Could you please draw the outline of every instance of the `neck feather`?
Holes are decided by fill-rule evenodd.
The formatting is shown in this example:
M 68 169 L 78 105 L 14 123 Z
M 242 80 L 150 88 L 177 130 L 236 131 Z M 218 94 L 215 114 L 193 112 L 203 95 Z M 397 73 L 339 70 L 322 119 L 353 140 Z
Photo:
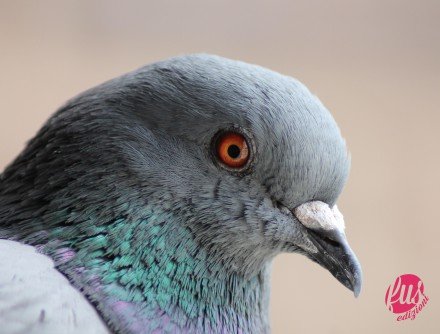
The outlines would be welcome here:
M 132 221 L 127 218 L 118 219 L 109 224 L 100 226 L 92 235 L 71 238 L 67 244 L 71 247 L 60 247 L 60 244 L 49 243 L 44 247 L 46 252 L 51 253 L 61 271 L 67 275 L 75 286 L 83 291 L 96 307 L 112 329 L 122 333 L 150 333 L 155 331 L 224 332 L 261 333 L 268 332 L 269 261 L 249 275 L 229 270 L 222 261 L 216 260 L 194 242 L 190 231 L 175 223 L 169 215 L 159 215 L 150 213 L 147 218 Z M 59 237 L 72 234 L 68 228 L 54 229 Z

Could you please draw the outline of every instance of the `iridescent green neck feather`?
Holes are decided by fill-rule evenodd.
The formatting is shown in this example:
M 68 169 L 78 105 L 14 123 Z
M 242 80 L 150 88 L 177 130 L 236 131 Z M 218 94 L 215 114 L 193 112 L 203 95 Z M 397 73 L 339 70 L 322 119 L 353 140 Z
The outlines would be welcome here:
M 144 209 L 143 217 L 132 221 L 127 215 L 104 225 L 94 227 L 93 232 L 86 236 L 76 236 L 77 226 L 59 226 L 50 232 L 49 240 L 55 240 L 43 246 L 43 251 L 51 255 L 58 264 L 60 270 L 66 274 L 76 286 L 85 292 L 107 322 L 116 330 L 129 333 L 161 331 L 162 332 L 188 331 L 193 332 L 268 332 L 268 322 L 269 262 L 249 275 L 231 271 L 220 261 L 209 256 L 194 240 L 191 231 L 183 226 L 172 215 Z

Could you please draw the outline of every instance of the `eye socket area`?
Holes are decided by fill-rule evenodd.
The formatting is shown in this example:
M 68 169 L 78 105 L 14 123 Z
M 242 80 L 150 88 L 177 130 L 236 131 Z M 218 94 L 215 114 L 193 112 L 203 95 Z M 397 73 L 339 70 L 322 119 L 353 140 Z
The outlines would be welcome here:
M 244 167 L 249 160 L 250 155 L 250 151 L 248 143 L 244 135 L 240 133 L 231 131 L 227 131 L 220 134 L 216 142 L 215 150 L 216 156 L 221 163 L 230 168 L 238 169 Z

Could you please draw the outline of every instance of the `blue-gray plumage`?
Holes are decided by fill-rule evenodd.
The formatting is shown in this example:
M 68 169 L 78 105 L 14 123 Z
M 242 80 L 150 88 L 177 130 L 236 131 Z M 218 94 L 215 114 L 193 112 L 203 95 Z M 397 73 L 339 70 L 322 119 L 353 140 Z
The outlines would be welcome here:
M 54 261 L 56 267 L 94 306 L 110 330 L 119 333 L 208 333 L 268 333 L 269 263 L 280 252 L 300 252 L 325 267 L 343 284 L 358 294 L 361 283 L 360 267 L 345 238 L 342 217 L 335 205 L 348 176 L 350 162 L 345 143 L 333 118 L 321 102 L 296 80 L 260 67 L 209 55 L 193 55 L 174 58 L 147 66 L 86 91 L 70 101 L 52 116 L 26 148 L 4 172 L 0 180 L 0 238 L 15 240 L 35 247 Z

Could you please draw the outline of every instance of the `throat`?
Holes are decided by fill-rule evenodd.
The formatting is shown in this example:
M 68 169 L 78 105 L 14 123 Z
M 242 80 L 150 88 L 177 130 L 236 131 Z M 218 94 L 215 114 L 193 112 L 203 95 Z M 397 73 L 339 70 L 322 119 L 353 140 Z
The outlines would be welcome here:
M 128 231 L 126 222 L 111 227 L 112 234 L 100 233 L 80 241 L 82 247 L 74 247 L 78 250 L 73 257 L 70 249 L 58 249 L 54 257 L 60 270 L 67 275 L 75 286 L 85 292 L 88 298 L 95 306 L 114 332 L 123 333 L 181 332 L 221 332 L 264 333 L 269 331 L 268 311 L 269 289 L 269 261 L 251 275 L 246 275 L 231 271 L 220 261 L 212 259 L 206 252 L 196 245 L 189 234 L 181 230 L 179 240 L 167 238 L 166 226 L 143 228 Z M 132 243 L 141 240 L 145 243 L 142 252 L 136 251 L 140 248 Z M 117 241 L 112 239 L 112 235 L 119 236 Z M 125 231 L 117 231 L 120 227 Z
M 188 272 L 188 276 L 177 279 L 162 274 L 153 279 L 148 279 L 143 287 L 130 288 L 127 294 L 127 288 L 114 283 L 103 286 L 102 290 L 102 315 L 106 320 L 119 319 L 118 331 L 136 333 L 149 333 L 157 330 L 161 332 L 179 332 L 183 331 L 196 332 L 207 332 L 230 333 L 240 331 L 244 333 L 263 333 L 268 331 L 267 278 L 267 273 L 262 272 L 248 281 L 234 276 L 215 279 L 207 277 L 196 277 Z

